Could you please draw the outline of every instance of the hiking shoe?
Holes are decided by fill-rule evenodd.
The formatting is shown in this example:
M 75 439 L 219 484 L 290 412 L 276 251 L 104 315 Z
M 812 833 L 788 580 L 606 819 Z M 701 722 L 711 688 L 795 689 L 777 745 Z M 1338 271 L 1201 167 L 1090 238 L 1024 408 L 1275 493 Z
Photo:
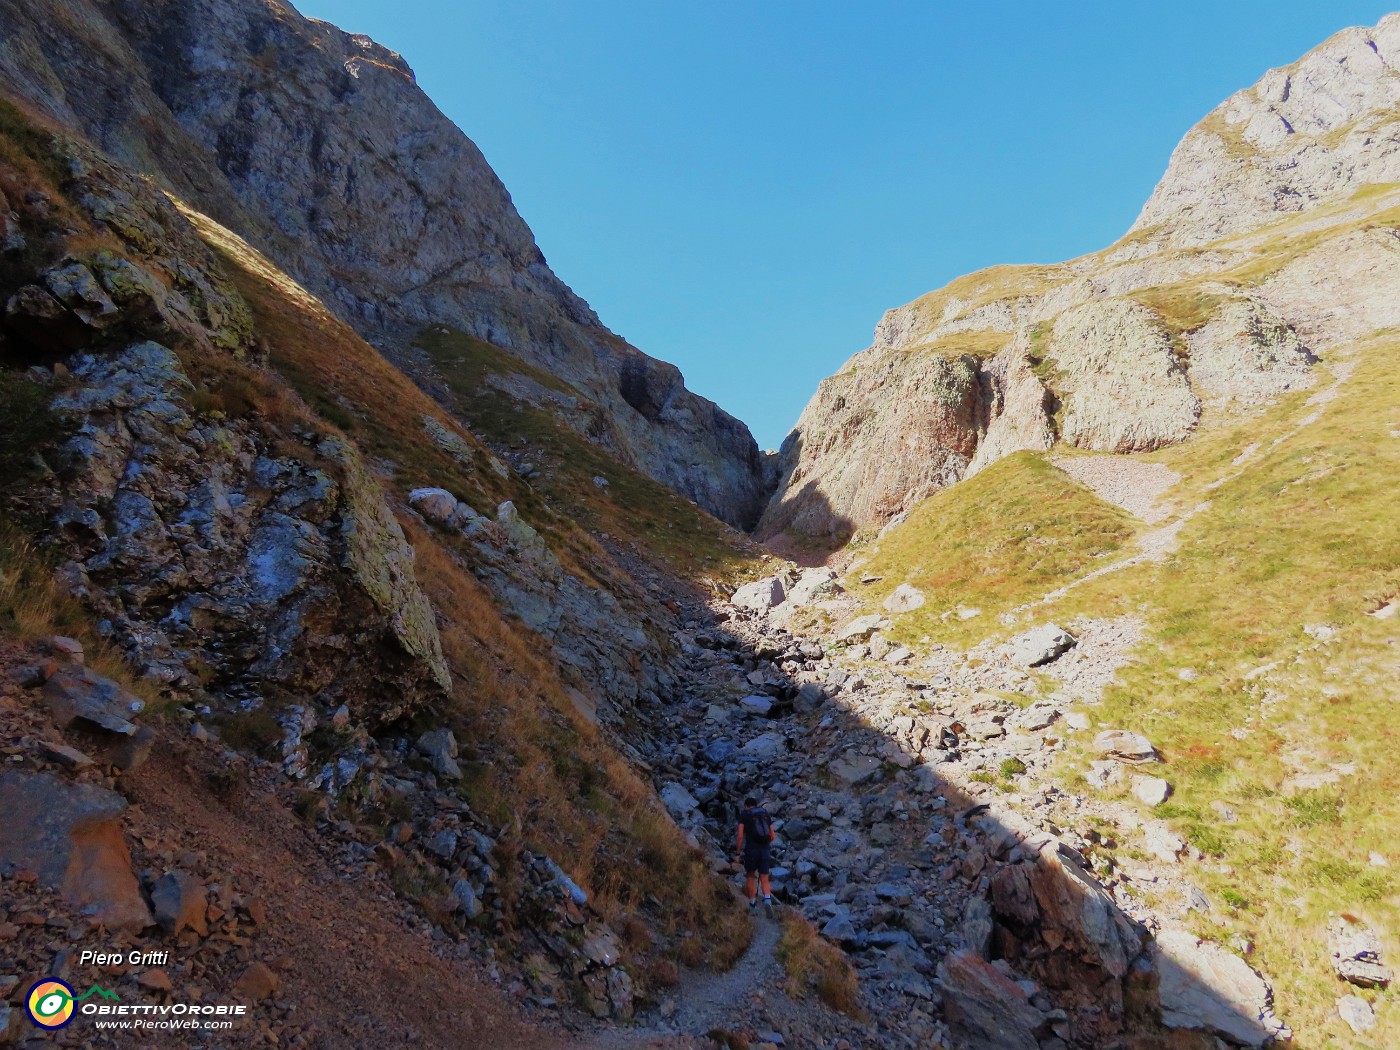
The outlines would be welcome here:
M 764 896 L 764 904 L 771 908 L 773 901 L 771 896 Z
M 758 902 L 756 898 L 749 900 L 749 907 L 752 909 L 756 908 Z

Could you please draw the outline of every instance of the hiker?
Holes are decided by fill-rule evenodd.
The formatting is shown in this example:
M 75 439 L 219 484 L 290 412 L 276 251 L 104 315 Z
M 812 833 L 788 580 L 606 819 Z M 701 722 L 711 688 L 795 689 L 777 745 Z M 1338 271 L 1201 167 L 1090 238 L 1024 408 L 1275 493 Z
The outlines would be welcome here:
M 757 905 L 757 889 L 760 881 L 765 905 L 772 906 L 770 875 L 772 868 L 771 845 L 775 838 L 770 815 L 760 807 L 756 798 L 749 797 L 744 800 L 744 807 L 739 816 L 736 861 L 742 860 L 746 876 L 747 895 L 751 909 Z

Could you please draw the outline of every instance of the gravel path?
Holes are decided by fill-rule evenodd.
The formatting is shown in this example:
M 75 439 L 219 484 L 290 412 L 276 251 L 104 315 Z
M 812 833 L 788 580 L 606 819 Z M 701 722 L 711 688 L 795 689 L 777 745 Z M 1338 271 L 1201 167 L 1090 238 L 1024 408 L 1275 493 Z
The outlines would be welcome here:
M 732 969 L 723 973 L 685 970 L 672 998 L 675 1008 L 669 1019 L 644 1018 L 641 1027 L 601 1035 L 591 1046 L 596 1050 L 679 1050 L 690 1047 L 713 1047 L 705 1034 L 714 1029 L 778 1030 L 790 1045 L 795 1045 L 794 1028 L 812 1024 L 814 1008 L 791 1001 L 782 989 L 784 973 L 774 953 L 782 931 L 777 912 L 760 905 L 755 916 L 754 937 L 746 953 Z
M 1053 465 L 1090 488 L 1101 498 L 1124 509 L 1151 525 L 1164 520 L 1171 514 L 1171 508 L 1160 504 L 1159 499 L 1180 480 L 1180 475 L 1161 464 L 1143 462 L 1115 455 L 1097 456 L 1063 456 L 1052 459 Z

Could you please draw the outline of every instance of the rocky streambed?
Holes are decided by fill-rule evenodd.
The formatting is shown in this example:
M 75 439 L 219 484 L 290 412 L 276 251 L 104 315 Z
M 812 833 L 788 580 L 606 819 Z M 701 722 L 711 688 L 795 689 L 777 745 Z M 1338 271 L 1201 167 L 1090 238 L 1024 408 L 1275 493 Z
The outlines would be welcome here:
M 651 765 L 658 790 L 675 820 L 729 873 L 735 813 L 746 794 L 760 796 L 776 820 L 775 895 L 845 950 L 858 975 L 871 1026 L 846 1030 L 834 1020 L 803 1035 L 817 1045 L 1004 1047 L 1025 1050 L 1133 1044 L 1167 1028 L 1201 1036 L 1201 1045 L 1263 1046 L 1290 1035 L 1272 1012 L 1269 986 L 1243 959 L 1188 932 L 1192 912 L 1208 915 L 1214 905 L 1188 878 L 1192 849 L 1161 823 L 1127 806 L 1066 791 L 1049 774 L 1051 764 L 1076 732 L 1090 738 L 1101 755 L 1087 771 L 1101 782 L 1126 781 L 1149 806 L 1170 791 L 1150 742 L 1094 723 L 1092 704 L 1141 633 L 1130 620 L 1041 625 L 1007 644 L 970 653 L 936 650 L 920 660 L 883 637 L 889 620 L 855 613 L 828 569 L 758 580 L 725 601 L 684 609 L 678 633 L 685 693 L 630 738 Z M 796 609 L 820 604 L 839 626 L 821 637 L 792 630 Z M 1146 860 L 1127 861 L 1116 849 L 1123 834 L 1144 840 Z M 761 1010 L 749 1019 L 760 1029 L 776 1017 Z

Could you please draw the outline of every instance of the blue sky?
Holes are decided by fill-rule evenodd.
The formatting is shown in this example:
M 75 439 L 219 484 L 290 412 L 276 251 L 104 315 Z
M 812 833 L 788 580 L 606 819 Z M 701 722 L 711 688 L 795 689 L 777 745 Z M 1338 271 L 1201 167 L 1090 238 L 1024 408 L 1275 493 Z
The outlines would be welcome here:
M 1104 247 L 1129 227 L 1183 133 L 1218 102 L 1347 25 L 1374 24 L 1389 6 L 1361 0 L 1179 0 L 1175 3 L 999 3 L 676 0 L 300 0 L 302 12 L 369 35 L 404 55 L 433 99 L 478 144 L 505 183 L 555 271 L 595 308 L 604 322 L 647 353 L 678 364 L 692 388 L 746 421 L 764 448 L 779 444 L 819 381 L 867 343 L 882 313 L 971 270 L 1002 262 L 1054 262 Z

